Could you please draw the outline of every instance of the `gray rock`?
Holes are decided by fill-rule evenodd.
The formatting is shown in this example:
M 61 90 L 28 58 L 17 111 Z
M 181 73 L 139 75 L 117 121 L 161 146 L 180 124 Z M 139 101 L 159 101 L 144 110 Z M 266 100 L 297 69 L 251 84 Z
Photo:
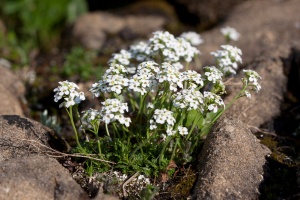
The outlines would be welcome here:
M 61 151 L 68 151 L 68 145 L 62 140 L 56 136 L 52 130 L 33 120 L 20 117 L 16 115 L 1 115 L 0 120 L 0 199 L 48 199 L 65 200 L 72 199 L 89 199 L 87 193 L 76 182 L 71 175 L 56 159 L 49 157 L 49 155 L 56 155 L 52 147 L 56 147 Z M 94 199 L 105 200 L 113 200 L 117 198 L 99 193 Z
M 204 29 L 211 27 L 227 16 L 234 8 L 237 4 L 247 1 L 245 0 L 225 0 L 227 1 L 212 0 L 208 1 L 204 0 L 170 0 L 170 2 L 174 2 L 177 6 L 180 11 L 186 10 L 187 13 L 191 19 L 190 18 L 190 22 L 192 20 L 197 24 L 199 28 Z
M 60 147 L 61 150 L 66 149 L 67 145 L 63 141 L 56 138 L 54 132 L 50 129 L 35 121 L 27 118 L 23 118 L 16 115 L 2 115 L 0 118 L 0 162 L 13 158 L 19 158 L 33 154 L 44 154 L 45 150 L 49 152 L 50 145 L 52 142 L 53 146 Z
M 300 36 L 299 32 L 300 26 L 300 13 L 298 9 L 300 5 L 300 1 L 296 0 L 291 0 L 287 1 L 281 0 L 266 0 L 262 1 L 258 0 L 253 0 L 251 1 L 247 1 L 237 6 L 233 9 L 231 11 L 224 22 L 215 27 L 211 30 L 204 32 L 201 35 L 204 40 L 204 44 L 200 46 L 202 54 L 200 59 L 204 65 L 209 65 L 214 64 L 214 62 L 210 52 L 220 49 L 220 45 L 225 44 L 225 40 L 223 36 L 220 32 L 220 28 L 228 26 L 235 28 L 241 35 L 240 39 L 231 43 L 231 44 L 240 48 L 243 52 L 243 63 L 245 64 L 252 61 L 257 57 L 261 55 L 261 52 L 271 49 L 275 49 L 282 45 L 286 45 L 289 48 L 296 45 L 299 45 L 300 41 Z
M 225 118 L 214 125 L 212 132 L 207 137 L 199 159 L 199 174 L 198 181 L 195 187 L 194 195 L 196 199 L 216 200 L 227 199 L 257 199 L 259 194 L 258 187 L 263 178 L 263 167 L 266 161 L 265 156 L 271 153 L 271 151 L 259 143 L 255 136 L 247 129 L 243 123 L 235 119 L 231 119 Z
M 92 13 L 89 13 L 78 18 L 74 25 L 73 32 L 72 34 L 76 40 L 86 48 L 95 49 L 100 49 L 103 45 L 106 39 L 108 34 L 112 35 L 120 32 L 126 29 L 126 31 L 134 33 L 134 34 L 146 37 L 150 35 L 153 31 L 161 29 L 166 22 L 163 17 L 155 16 L 135 16 L 131 15 L 121 16 L 106 12 L 96 12 Z
M 255 127 L 259 127 L 265 123 L 271 121 L 281 113 L 280 106 L 284 99 L 284 95 L 287 89 L 287 77 L 285 76 L 284 69 L 285 67 L 282 58 L 288 58 L 290 50 L 287 46 L 281 46 L 281 47 L 263 52 L 261 56 L 258 57 L 245 68 L 251 69 L 256 71 L 263 79 L 259 82 L 262 88 L 258 93 L 252 92 L 252 97 L 248 98 L 244 97 L 236 100 L 234 104 L 225 112 L 225 116 L 232 117 L 240 120 L 246 124 Z M 235 97 L 242 87 L 241 77 L 242 78 L 244 73 L 240 72 L 238 76 L 234 78 L 233 82 L 239 84 L 238 86 L 234 83 L 231 87 L 229 82 L 228 93 L 229 95 L 226 97 L 225 102 L 227 104 Z
M 25 86 L 15 74 L 11 72 L 11 70 L 6 67 L 1 65 L 1 62 L 0 65 L 0 92 L 1 96 L 6 98 L 2 98 L 0 106 L 0 115 L 9 114 L 14 114 L 23 116 L 24 114 L 22 107 L 24 99 L 25 91 Z
M 11 159 L 5 162 L 0 162 L 0 199 L 11 199 L 34 200 L 44 199 L 47 200 L 74 200 L 80 200 L 89 199 L 88 195 L 83 190 L 72 178 L 68 171 L 59 164 L 55 159 L 43 156 L 33 155 L 20 158 Z

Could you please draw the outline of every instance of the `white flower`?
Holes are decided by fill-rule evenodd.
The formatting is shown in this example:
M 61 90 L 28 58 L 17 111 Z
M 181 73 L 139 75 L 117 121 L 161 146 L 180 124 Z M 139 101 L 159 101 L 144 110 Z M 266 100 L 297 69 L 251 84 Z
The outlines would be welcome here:
M 105 113 L 107 114 L 103 115 L 102 120 L 103 121 L 107 124 L 108 124 L 112 121 L 114 120 L 114 115 L 110 113 Z
M 74 100 L 76 104 L 79 104 L 80 102 L 85 100 L 85 97 L 83 92 L 79 92 L 78 95 L 77 94 Z
M 209 92 L 205 91 L 204 93 L 205 103 L 206 104 L 209 111 L 213 111 L 215 114 L 218 110 L 218 108 L 222 106 L 224 109 L 225 107 L 225 105 L 222 99 L 219 95 Z
M 149 61 L 148 62 L 144 62 L 139 65 L 137 69 L 137 73 L 130 78 L 129 83 L 128 89 L 140 93 L 143 95 L 148 92 L 150 91 L 154 91 L 157 85 L 156 75 L 159 70 L 159 68 L 155 62 Z
M 103 75 L 102 80 L 100 80 L 96 83 L 93 84 L 90 90 L 93 94 L 94 96 L 99 97 L 101 93 L 108 93 L 113 92 L 117 94 L 121 94 L 123 88 L 127 87 L 130 81 L 126 78 L 127 70 L 123 65 L 117 64 L 110 64 L 110 68 L 106 70 L 105 74 Z
M 234 28 L 228 26 L 226 27 L 220 29 L 222 30 L 220 30 L 223 35 L 225 36 L 226 40 L 230 40 L 228 41 L 232 40 L 237 41 L 239 39 L 240 35 Z
M 116 53 L 112 55 L 114 56 L 107 62 L 110 64 L 118 64 L 126 66 L 130 64 L 131 54 L 130 52 L 125 50 L 121 50 L 120 53 Z
M 182 126 L 178 126 L 178 130 L 180 135 L 188 135 L 188 129 L 187 128 Z
M 182 88 L 183 88 L 183 80 L 182 75 L 175 67 L 168 63 L 163 63 L 161 69 L 162 67 L 161 71 L 159 71 L 156 78 L 157 78 L 159 83 L 162 83 L 166 81 L 169 85 L 171 91 L 177 91 L 177 87 Z
M 202 88 L 204 84 L 202 79 L 201 74 L 200 74 L 195 71 L 191 70 L 187 70 L 187 71 L 182 72 L 182 79 L 183 81 L 187 81 L 189 84 L 192 83 L 197 85 L 197 87 Z
M 67 107 L 67 108 L 76 104 L 78 104 L 82 101 L 85 100 L 85 97 L 83 92 L 79 92 L 77 91 L 79 88 L 75 83 L 67 81 L 62 81 L 64 82 L 59 82 L 60 87 L 59 85 L 58 87 L 54 89 L 54 92 L 56 92 L 54 96 L 54 101 L 57 102 L 62 99 L 64 99 L 64 103 L 63 101 L 59 106 L 60 107 Z
M 130 50 L 129 50 L 131 54 L 132 58 L 134 58 L 138 61 L 145 61 L 149 59 L 150 52 L 148 46 L 149 45 L 145 42 L 142 41 L 137 44 L 133 45 L 130 46 Z
M 154 108 L 154 104 L 153 104 L 149 102 L 147 105 L 147 108 L 153 109 Z
M 205 70 L 204 76 L 205 74 L 206 80 L 207 80 L 213 83 L 217 83 L 215 82 L 222 80 L 223 73 L 215 67 L 213 66 L 209 66 L 211 67 L 204 67 L 204 72 Z
M 148 47 L 150 55 L 150 56 L 155 57 L 155 55 L 159 55 L 159 54 L 163 55 L 162 60 L 166 62 L 173 63 L 177 63 L 180 59 L 184 59 L 185 61 L 190 62 L 195 55 L 200 53 L 199 52 L 195 47 L 194 47 L 186 40 L 182 37 L 176 38 L 173 35 L 166 31 L 165 32 L 161 31 L 158 31 L 153 33 L 153 37 L 149 39 Z
M 153 130 L 157 128 L 157 126 L 154 120 L 150 119 L 150 130 Z
M 185 32 L 181 34 L 180 37 L 184 38 L 186 40 L 194 46 L 197 46 L 203 43 L 203 40 L 200 35 L 195 32 Z
M 118 181 L 123 182 L 129 177 L 125 174 L 119 173 L 121 172 L 114 171 L 113 173 L 117 179 Z
M 203 112 L 203 100 L 203 96 L 199 90 L 189 89 L 184 89 L 179 92 L 175 94 L 173 94 L 171 98 L 173 99 L 173 106 L 177 108 L 185 109 L 186 108 L 188 110 L 198 110 L 201 112 Z
M 168 136 L 171 136 L 176 134 L 176 131 L 172 129 L 174 128 L 171 126 L 167 126 L 167 128 L 166 132 Z
M 182 64 L 180 62 L 179 62 L 172 63 L 172 66 L 175 67 L 178 71 L 184 68 Z
M 183 57 L 186 62 L 191 62 L 195 55 L 199 54 L 200 52 L 199 50 L 192 46 L 189 42 L 184 39 L 179 37 L 177 39 L 179 43 L 178 47 L 176 48 L 176 52 L 179 57 Z
M 103 106 L 101 110 L 100 109 L 100 114 L 102 117 L 101 121 L 105 122 L 107 124 L 111 123 L 109 122 L 119 121 L 120 124 L 123 124 L 128 127 L 130 126 L 131 119 L 129 118 L 125 118 L 123 114 L 124 114 L 126 110 L 128 113 L 128 108 L 127 103 L 122 103 L 120 100 L 116 99 L 108 99 L 103 102 L 102 103 Z
M 210 54 L 214 56 L 217 63 L 217 65 L 224 74 L 236 74 L 236 70 L 238 66 L 238 63 L 242 63 L 242 59 L 241 56 L 242 55 L 242 51 L 236 47 L 234 47 L 230 45 L 221 45 L 222 50 L 219 50 L 215 52 L 210 52 L 212 53 Z
M 150 130 L 152 130 L 157 128 L 157 124 L 161 124 L 161 125 L 165 124 L 167 128 L 167 134 L 169 135 L 174 132 L 172 129 L 172 128 L 176 121 L 174 117 L 172 116 L 173 112 L 168 110 L 164 108 L 162 109 L 156 109 L 153 115 L 151 120 L 150 118 Z
M 94 123 L 98 124 L 100 121 L 100 117 L 101 119 L 100 113 L 96 110 L 89 108 L 91 109 L 82 112 L 83 114 L 82 119 L 81 119 L 83 127 L 92 128 L 92 124 Z
M 218 109 L 217 104 L 209 104 L 208 108 L 209 110 L 214 112 L 215 113 L 216 113 Z
M 251 96 L 250 91 L 249 93 L 246 89 L 245 94 L 247 98 L 251 98 Z
M 252 70 L 243 70 L 243 71 L 245 75 L 247 77 L 242 79 L 245 85 L 246 83 L 248 86 L 252 86 L 252 90 L 256 91 L 257 93 L 261 88 L 261 87 L 258 82 L 258 79 L 262 79 L 257 72 L 256 72 Z

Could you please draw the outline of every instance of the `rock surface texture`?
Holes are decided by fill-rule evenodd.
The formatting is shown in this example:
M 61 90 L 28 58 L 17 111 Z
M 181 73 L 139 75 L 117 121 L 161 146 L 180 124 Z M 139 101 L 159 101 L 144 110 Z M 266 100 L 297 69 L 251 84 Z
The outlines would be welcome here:
M 68 170 L 61 165 L 57 160 L 48 156 L 48 154 L 52 155 L 55 150 L 50 147 L 60 145 L 61 147 L 66 146 L 62 141 L 54 137 L 55 136 L 52 130 L 33 120 L 15 115 L 2 115 L 0 118 L 0 199 L 35 200 L 41 199 L 50 200 L 79 200 L 90 199 L 86 192 L 80 187 L 72 177 Z M 106 200 L 112 200 L 117 198 L 100 194 L 99 194 L 93 199 Z M 64 151 L 62 148 L 60 151 Z
M 225 44 L 224 38 L 220 32 L 220 28 L 230 26 L 236 29 L 241 35 L 240 39 L 237 42 L 233 41 L 231 44 L 243 50 L 243 62 L 247 63 L 254 60 L 257 57 L 261 55 L 261 52 L 270 49 L 275 49 L 283 45 L 287 46 L 289 48 L 296 45 L 299 45 L 300 41 L 300 12 L 297 11 L 300 6 L 300 1 L 296 0 L 251 0 L 238 5 L 230 11 L 225 21 L 211 30 L 201 34 L 205 43 L 200 46 L 202 63 L 205 65 L 210 65 L 214 63 L 210 52 L 220 49 L 220 45 Z
M 106 12 L 100 12 L 89 13 L 80 17 L 74 25 L 73 36 L 78 40 L 80 44 L 87 48 L 94 49 L 101 49 L 101 48 L 106 40 L 108 35 L 112 35 L 117 34 L 124 31 L 128 32 L 133 33 L 140 36 L 147 37 L 154 31 L 162 29 L 166 22 L 166 21 L 163 17 L 147 15 L 145 16 L 135 16 L 131 15 L 121 16 Z
M 208 136 L 200 155 L 199 162 L 199 173 L 198 182 L 195 188 L 195 193 L 196 199 L 216 200 L 223 199 L 257 199 L 259 193 L 258 188 L 260 183 L 263 179 L 263 167 L 266 161 L 265 156 L 271 153 L 269 149 L 260 144 L 256 138 L 247 128 L 243 123 L 235 119 L 231 119 L 225 118 L 217 123 L 214 127 L 212 131 Z
M 0 199 L 13 199 L 32 200 L 45 199 L 66 200 L 70 200 L 74 199 L 83 200 L 89 199 L 88 195 L 81 188 L 72 178 L 67 170 L 62 167 L 55 159 L 43 156 L 31 155 L 16 159 L 12 159 L 7 162 L 0 162 Z
M 253 127 L 259 127 L 263 124 L 272 120 L 279 115 L 281 111 L 280 108 L 281 103 L 284 101 L 284 95 L 286 91 L 287 85 L 287 78 L 284 72 L 285 65 L 283 58 L 288 58 L 290 50 L 288 46 L 282 46 L 277 48 L 262 52 L 262 55 L 258 57 L 247 65 L 245 68 L 255 70 L 262 78 L 260 84 L 263 88 L 257 94 L 253 92 L 251 98 L 240 98 L 225 112 L 225 116 L 232 117 L 240 120 L 246 124 Z M 234 80 L 232 86 L 228 85 L 228 95 L 225 100 L 226 104 L 230 102 L 239 91 L 242 87 L 241 79 L 243 76 L 242 70 Z
M 50 136 L 53 131 L 46 127 L 33 120 L 27 118 L 23 118 L 16 115 L 2 115 L 0 118 L 0 162 L 8 160 L 12 158 L 20 158 L 27 155 L 32 154 L 43 153 L 41 152 L 48 150 L 45 148 L 50 148 L 48 141 L 50 140 Z
M 0 64 L 0 91 L 1 97 L 6 97 L 1 99 L 0 110 L 0 115 L 9 114 L 15 114 L 19 115 L 24 116 L 21 103 L 24 99 L 25 91 L 25 86 L 15 74 L 11 72 L 11 70 Z
M 204 29 L 211 27 L 219 22 L 219 21 L 224 19 L 231 11 L 237 4 L 245 2 L 247 0 L 225 0 L 227 1 L 212 0 L 208 1 L 204 0 L 171 0 L 169 1 L 176 5 L 178 12 L 183 15 L 187 15 L 185 21 L 186 19 L 187 23 L 192 23 L 196 24 L 199 28 Z
M 202 53 L 201 58 L 204 66 L 209 66 L 214 64 L 213 57 L 208 53 L 220 49 L 220 45 L 225 43 L 224 38 L 220 32 L 220 28 L 228 26 L 235 27 L 242 37 L 237 41 L 230 43 L 244 51 L 242 56 L 244 65 L 243 68 L 252 69 L 258 72 L 262 77 L 261 84 L 262 88 L 258 95 L 253 94 L 251 99 L 243 98 L 237 100 L 230 109 L 225 112 L 225 116 L 215 126 L 212 132 L 208 137 L 200 157 L 199 164 L 199 179 L 194 192 L 197 199 L 258 199 L 259 195 L 258 187 L 263 178 L 263 167 L 265 163 L 265 156 L 271 152 L 261 146 L 250 133 L 247 129 L 248 127 L 258 128 L 266 123 L 271 123 L 280 114 L 282 105 L 286 91 L 290 66 L 289 60 L 294 49 L 299 49 L 300 39 L 300 13 L 297 11 L 300 6 L 300 1 L 294 0 L 285 1 L 269 0 L 263 1 L 256 0 L 252 1 L 247 1 L 235 7 L 223 23 L 208 31 L 201 34 L 205 42 L 200 48 Z M 228 94 L 225 99 L 227 104 L 233 99 L 237 92 L 241 87 L 241 82 L 242 72 L 227 85 Z M 227 117 L 235 119 L 230 121 Z

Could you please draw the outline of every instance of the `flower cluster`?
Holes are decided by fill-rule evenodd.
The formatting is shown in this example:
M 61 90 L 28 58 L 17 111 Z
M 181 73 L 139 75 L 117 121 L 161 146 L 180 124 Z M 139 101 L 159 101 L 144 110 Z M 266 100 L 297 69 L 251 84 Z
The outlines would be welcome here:
M 201 112 L 203 112 L 203 96 L 201 92 L 197 90 L 191 89 L 184 89 L 177 93 L 172 96 L 173 102 L 173 106 L 177 108 L 191 110 L 198 110 Z
M 167 131 L 166 131 L 168 135 L 172 135 L 173 133 L 172 128 L 176 121 L 174 117 L 172 116 L 173 112 L 168 110 L 164 108 L 162 109 L 156 109 L 154 112 L 152 119 L 150 119 L 150 130 L 153 130 L 157 128 L 157 124 L 164 125 L 162 124 L 166 124 L 167 126 Z
M 131 59 L 134 59 L 139 62 L 148 61 L 152 61 L 158 58 L 163 61 L 168 62 L 179 70 L 183 68 L 183 66 L 179 61 L 184 60 L 189 63 L 196 55 L 200 53 L 198 49 L 191 45 L 200 45 L 203 41 L 198 33 L 190 32 L 185 33 L 176 39 L 173 35 L 166 31 L 158 31 L 153 33 L 153 37 L 147 42 L 142 41 L 136 44 L 130 46 L 129 50 L 121 50 L 120 53 L 113 54 L 112 58 L 107 62 L 110 64 L 120 64 L 124 66 L 128 67 L 128 73 L 134 73 L 136 68 L 132 66 Z
M 176 92 L 178 87 L 181 88 L 183 88 L 182 80 L 183 81 L 181 73 L 179 72 L 177 68 L 176 68 L 172 65 L 166 62 L 162 64 L 161 69 L 158 73 L 157 76 L 158 82 L 161 83 L 165 82 L 169 84 L 169 89 Z
M 103 76 L 102 80 L 98 81 L 98 82 L 93 84 L 90 90 L 93 94 L 94 96 L 99 97 L 101 93 L 105 93 L 114 92 L 118 94 L 120 94 L 123 88 L 128 86 L 129 82 L 130 81 L 126 78 L 127 70 L 123 65 L 117 64 L 111 64 L 109 69 L 107 70 Z
M 199 89 L 203 87 L 204 85 L 204 83 L 202 79 L 201 74 L 200 74 L 195 71 L 191 70 L 187 70 L 187 71 L 182 72 L 182 80 L 188 83 L 188 88 L 195 88 Z
M 136 58 L 136 60 L 141 61 L 153 59 L 155 58 L 155 56 L 161 55 L 162 57 L 161 59 L 166 62 L 179 64 L 178 62 L 183 58 L 186 62 L 190 62 L 195 55 L 199 54 L 199 50 L 192 46 L 191 43 L 182 37 L 175 38 L 173 35 L 166 31 L 165 32 L 161 31 L 153 32 L 153 36 L 148 43 L 140 43 L 131 47 L 130 50 Z
M 236 41 L 240 38 L 240 34 L 236 31 L 237 30 L 231 27 L 227 26 L 228 27 L 221 28 L 220 32 L 221 30 L 221 32 L 225 37 L 227 42 L 230 42 L 231 40 Z
M 146 42 L 140 41 L 140 42 L 134 45 L 131 45 L 130 48 L 129 52 L 130 52 L 132 57 L 136 59 L 137 61 L 141 62 L 145 61 L 149 59 L 150 51 L 149 47 L 148 49 L 148 44 Z
M 187 128 L 182 126 L 178 126 L 178 131 L 180 135 L 185 136 L 183 135 L 188 135 L 188 129 Z
M 128 113 L 128 108 L 127 103 L 122 103 L 120 100 L 116 99 L 107 99 L 106 101 L 102 102 L 103 106 L 100 112 L 101 117 L 102 116 L 101 120 L 107 124 L 108 124 L 115 121 L 119 121 L 120 124 L 124 124 L 125 126 L 129 127 L 131 120 L 129 117 L 124 117 L 124 114 L 126 110 Z
M 142 95 L 143 95 L 150 91 L 154 91 L 154 89 L 157 85 L 156 75 L 159 70 L 159 69 L 156 63 L 152 61 L 147 61 L 149 62 L 144 62 L 139 65 L 137 69 L 137 73 L 134 75 L 132 77 L 129 81 L 129 85 L 128 89 L 139 93 Z
M 182 33 L 179 37 L 183 38 L 191 44 L 191 45 L 196 46 L 197 46 L 203 43 L 203 40 L 200 35 L 194 32 L 186 32 Z
M 100 112 L 91 108 L 87 110 L 82 112 L 83 114 L 81 121 L 82 119 L 82 127 L 85 128 L 93 128 L 93 125 L 98 125 L 100 123 L 101 117 Z
M 209 82 L 216 83 L 218 81 L 222 80 L 223 76 L 223 73 L 215 67 L 213 66 L 209 67 L 204 67 L 204 69 L 205 73 L 204 73 L 206 80 L 211 81 Z
M 76 104 L 78 104 L 82 101 L 85 100 L 85 97 L 83 92 L 79 92 L 77 91 L 79 88 L 75 83 L 67 81 L 59 82 L 59 84 L 61 85 L 54 89 L 54 92 L 56 92 L 54 96 L 54 101 L 57 102 L 61 99 L 63 98 L 65 100 L 58 106 L 61 107 L 65 107 L 67 108 Z
M 242 51 L 236 47 L 234 47 L 230 45 L 221 45 L 222 50 L 219 50 L 215 52 L 211 52 L 211 56 L 212 54 L 215 58 L 217 65 L 224 74 L 236 74 L 236 70 L 238 66 L 238 63 L 242 63 L 242 57 L 241 59 Z
M 243 70 L 244 75 L 245 73 L 246 78 L 243 78 L 243 81 L 244 85 L 250 86 L 251 88 L 251 90 L 258 92 L 261 88 L 260 84 L 258 83 L 258 79 L 262 79 L 261 78 L 258 73 L 252 70 Z M 251 97 L 251 94 L 247 91 L 245 91 L 245 95 L 248 97 Z
M 121 50 L 120 53 L 116 53 L 112 55 L 114 56 L 108 61 L 108 63 L 113 64 L 120 64 L 126 66 L 130 64 L 131 54 L 131 53 L 125 50 Z
M 205 103 L 207 106 L 208 110 L 214 112 L 212 113 L 216 113 L 218 111 L 218 107 L 219 107 L 223 106 L 221 107 L 225 108 L 225 105 L 221 97 L 220 96 L 215 94 L 211 92 L 205 91 L 204 93 Z
M 225 93 L 225 86 L 222 80 L 223 76 L 223 73 L 215 67 L 213 66 L 209 67 L 204 67 L 204 72 L 205 70 L 204 76 L 205 80 L 213 83 L 213 87 L 211 91 L 215 93 L 216 94 L 220 94 L 220 95 Z

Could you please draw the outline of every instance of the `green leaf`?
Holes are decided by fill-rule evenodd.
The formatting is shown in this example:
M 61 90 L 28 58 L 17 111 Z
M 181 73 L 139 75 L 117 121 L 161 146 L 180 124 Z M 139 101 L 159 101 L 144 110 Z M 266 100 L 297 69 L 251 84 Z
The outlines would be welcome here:
M 191 126 L 194 122 L 196 120 L 198 121 L 196 122 L 198 127 L 201 128 L 203 125 L 204 120 L 202 116 L 202 113 L 198 112 L 200 111 L 195 110 L 192 110 L 188 111 L 188 113 L 185 125 L 187 127 Z

